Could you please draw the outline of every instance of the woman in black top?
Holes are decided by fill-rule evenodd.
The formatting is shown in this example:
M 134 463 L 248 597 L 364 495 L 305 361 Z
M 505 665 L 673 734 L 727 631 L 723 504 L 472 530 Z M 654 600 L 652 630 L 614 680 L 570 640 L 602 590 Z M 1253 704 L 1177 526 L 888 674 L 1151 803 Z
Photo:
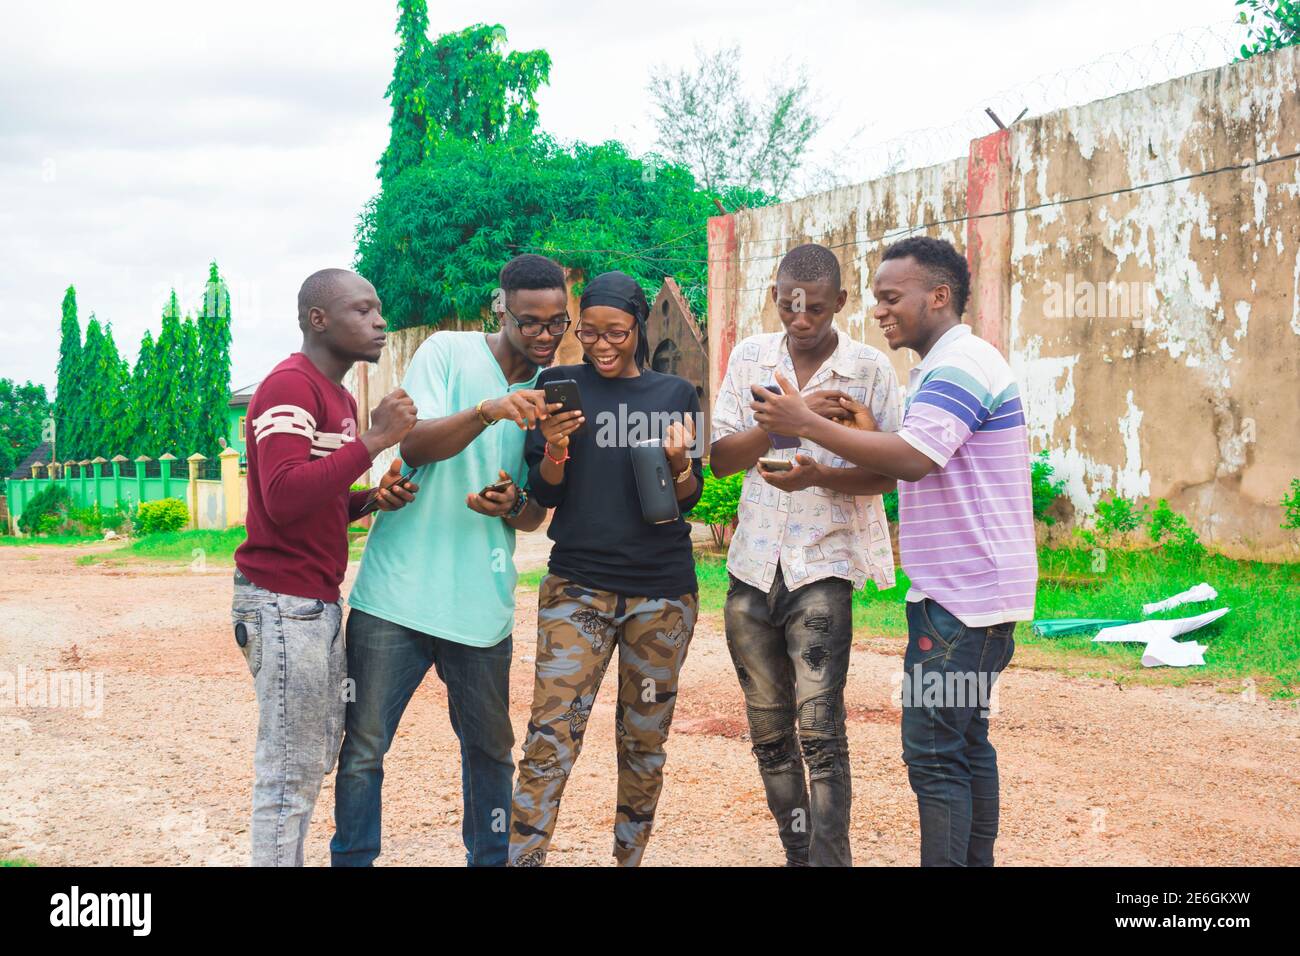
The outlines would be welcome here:
M 578 386 L 583 410 L 555 413 L 526 439 L 530 494 L 543 506 L 555 509 L 548 534 L 554 542 L 547 575 L 540 585 L 534 699 L 513 802 L 510 841 L 510 865 L 542 865 L 553 832 L 563 789 L 578 754 L 591 708 L 615 648 L 619 651 L 616 729 L 619 768 L 614 853 L 619 865 L 638 866 L 649 837 L 661 787 L 667 737 L 682 666 L 697 617 L 697 590 L 689 524 L 683 519 L 652 525 L 643 518 L 632 465 L 631 445 L 647 440 L 660 441 L 681 513 L 687 513 L 700 498 L 702 472 L 696 437 L 699 401 L 695 388 L 683 378 L 648 370 L 645 324 L 649 309 L 639 285 L 627 275 L 611 271 L 591 281 L 583 294 L 577 335 L 584 348 L 584 363 L 544 370 L 537 384 L 571 378 Z

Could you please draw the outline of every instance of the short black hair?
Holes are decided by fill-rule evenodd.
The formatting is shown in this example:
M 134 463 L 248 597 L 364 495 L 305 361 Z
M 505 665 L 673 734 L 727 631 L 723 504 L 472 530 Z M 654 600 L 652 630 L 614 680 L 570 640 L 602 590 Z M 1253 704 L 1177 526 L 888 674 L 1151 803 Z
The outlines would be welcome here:
M 926 272 L 934 286 L 947 285 L 951 292 L 951 299 L 957 316 L 964 314 L 970 291 L 970 273 L 968 264 L 964 256 L 956 251 L 955 247 L 946 240 L 923 236 L 911 236 L 888 247 L 884 253 L 882 261 L 912 257 Z
M 306 323 L 308 314 L 311 308 L 325 308 L 330 300 L 337 296 L 339 284 L 343 277 L 357 275 L 354 271 L 340 268 L 326 268 L 313 273 L 304 280 L 298 294 L 298 319 L 300 326 Z
M 507 295 L 518 290 L 557 289 L 566 290 L 564 269 L 556 262 L 545 256 L 530 253 L 517 256 L 503 266 L 499 275 L 499 284 L 503 294 Z
M 826 282 L 832 283 L 837 291 L 841 288 L 841 271 L 838 259 L 830 249 L 815 243 L 806 243 L 791 249 L 782 259 L 777 271 L 777 278 L 809 283 Z

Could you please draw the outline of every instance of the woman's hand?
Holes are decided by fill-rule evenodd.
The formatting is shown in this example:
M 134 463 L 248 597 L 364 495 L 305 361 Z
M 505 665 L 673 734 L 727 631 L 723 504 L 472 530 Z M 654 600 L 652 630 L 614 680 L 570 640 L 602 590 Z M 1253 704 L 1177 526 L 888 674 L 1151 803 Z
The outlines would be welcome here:
M 567 448 L 570 436 L 584 423 L 585 419 L 580 409 L 551 415 L 541 422 L 540 426 L 543 434 L 548 444 L 557 449 Z
M 687 413 L 681 421 L 673 421 L 669 426 L 663 441 L 663 448 L 674 478 L 688 466 L 688 451 L 694 443 L 695 431 L 693 416 Z

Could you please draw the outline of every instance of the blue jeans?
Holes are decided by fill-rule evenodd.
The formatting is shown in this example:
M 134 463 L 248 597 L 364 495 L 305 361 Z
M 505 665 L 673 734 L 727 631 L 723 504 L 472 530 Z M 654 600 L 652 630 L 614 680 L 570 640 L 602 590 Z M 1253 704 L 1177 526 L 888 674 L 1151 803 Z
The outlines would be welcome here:
M 460 743 L 463 802 L 462 834 L 469 866 L 505 866 L 507 858 L 513 770 L 512 750 L 514 739 L 508 711 L 508 682 L 513 640 L 508 636 L 493 647 L 474 647 L 438 638 L 352 608 L 347 623 L 348 676 L 355 681 L 355 699 L 347 704 L 345 735 L 339 757 L 336 784 L 335 833 L 331 842 L 331 861 L 334 866 L 370 866 L 380 852 L 383 761 L 410 698 L 432 665 L 446 686 L 452 727 Z
M 258 708 L 251 829 L 251 865 L 256 866 L 302 866 L 304 844 L 323 778 L 334 766 L 344 722 L 345 655 L 341 635 L 341 604 L 273 592 L 253 584 L 238 570 L 234 574 L 232 620 L 235 641 L 253 676 Z
M 922 866 L 992 866 L 999 814 L 999 786 L 996 751 L 989 740 L 989 705 L 993 685 L 1014 654 L 1014 621 L 979 628 L 965 625 L 935 601 L 907 602 L 909 639 L 905 654 L 901 726 L 904 759 L 917 800 L 920 820 Z

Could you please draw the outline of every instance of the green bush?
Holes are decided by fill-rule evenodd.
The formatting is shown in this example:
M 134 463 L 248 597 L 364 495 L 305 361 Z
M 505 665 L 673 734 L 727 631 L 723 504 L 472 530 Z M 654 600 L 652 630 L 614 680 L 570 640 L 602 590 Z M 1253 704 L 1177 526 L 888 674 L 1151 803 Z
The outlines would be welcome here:
M 883 508 L 888 522 L 896 525 L 898 522 L 898 491 L 895 489 L 886 493 L 882 496 Z
M 45 535 L 54 534 L 65 522 L 72 507 L 71 495 L 62 485 L 52 484 L 43 489 L 28 502 L 18 520 L 19 530 L 25 534 Z
M 1134 500 L 1111 493 L 1111 498 L 1097 501 L 1092 528 L 1076 528 L 1075 533 L 1091 546 L 1111 548 L 1123 545 L 1132 533 L 1141 528 L 1147 516 L 1148 510 L 1146 506 L 1139 508 Z
M 1048 452 L 1045 448 L 1031 460 L 1031 492 L 1034 519 L 1042 522 L 1048 526 L 1054 525 L 1056 518 L 1045 513 L 1051 504 L 1065 493 L 1065 482 L 1061 480 L 1053 481 L 1054 469 L 1048 460 Z
M 120 531 L 129 523 L 130 517 L 127 511 L 120 506 L 104 509 L 96 504 L 89 508 L 75 508 L 70 510 L 64 533 L 95 535 L 102 536 L 105 530 Z
M 709 525 L 715 544 L 720 548 L 726 546 L 728 529 L 733 529 L 738 517 L 738 511 L 744 479 L 744 471 L 722 478 L 715 476 L 707 464 L 703 470 L 704 484 L 699 501 L 689 514 L 692 519 Z
M 1148 527 L 1148 533 L 1153 543 L 1172 556 L 1194 560 L 1204 556 L 1206 549 L 1185 516 L 1172 510 L 1165 499 L 1160 499 L 1155 509 L 1151 512 Z
M 1300 478 L 1293 478 L 1290 483 L 1290 489 L 1288 494 L 1284 494 L 1280 502 L 1285 511 L 1284 518 L 1280 527 L 1284 530 L 1300 530 Z
M 176 498 L 166 498 L 157 501 L 141 503 L 137 512 L 135 526 L 138 533 L 143 535 L 181 530 L 189 524 L 190 516 L 185 503 Z

